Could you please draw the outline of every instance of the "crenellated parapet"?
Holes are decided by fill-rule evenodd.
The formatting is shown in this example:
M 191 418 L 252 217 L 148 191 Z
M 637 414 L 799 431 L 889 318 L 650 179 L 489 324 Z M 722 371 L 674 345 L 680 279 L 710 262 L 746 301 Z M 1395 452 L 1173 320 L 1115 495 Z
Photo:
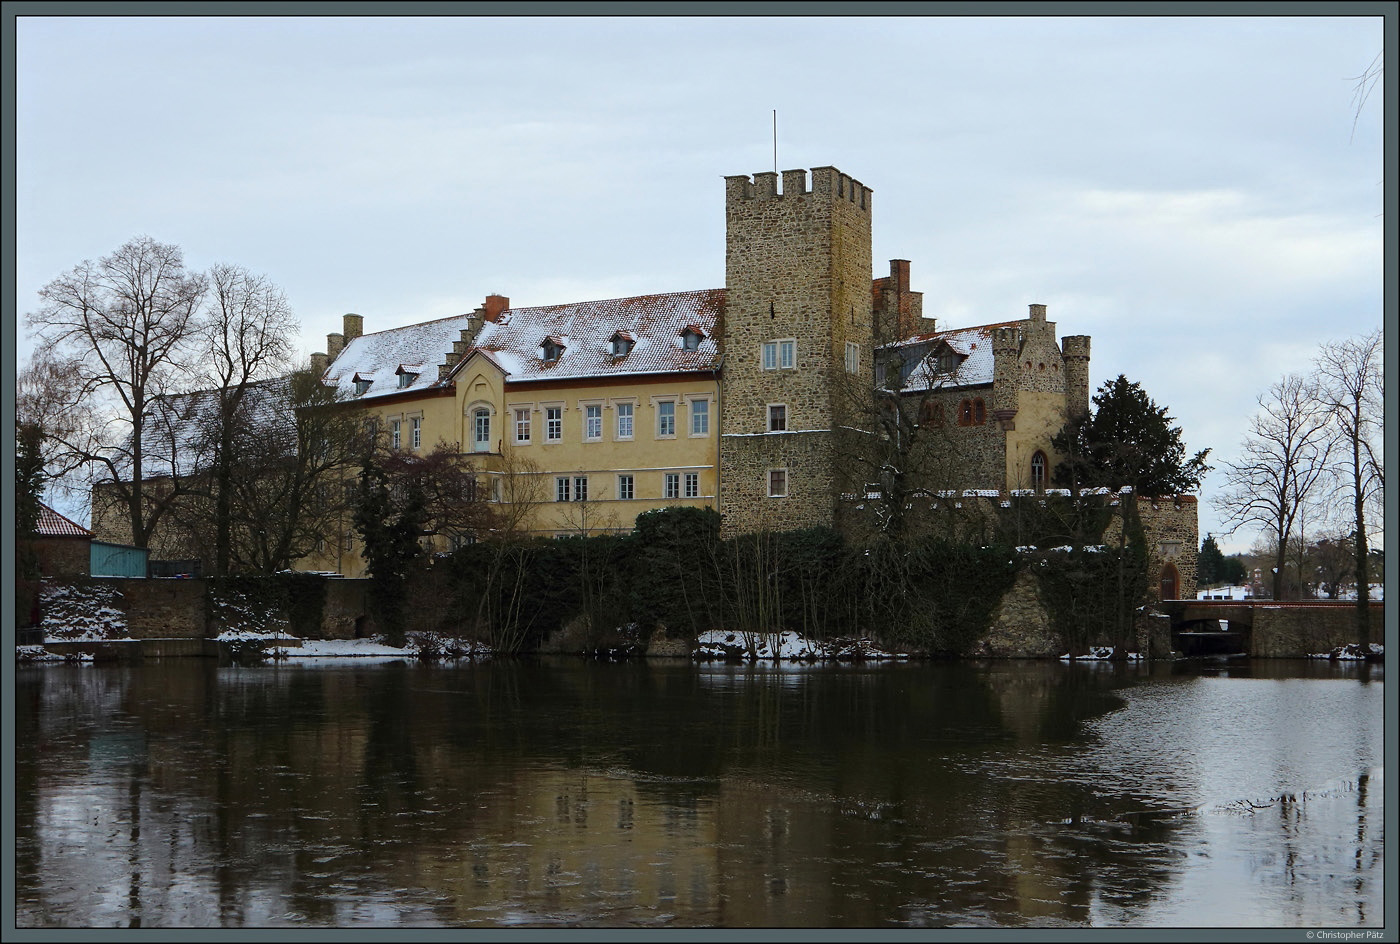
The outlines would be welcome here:
M 1085 335 L 1063 337 L 1061 344 L 1062 354 L 1065 366 L 1066 410 L 1068 414 L 1080 416 L 1088 414 L 1089 408 L 1089 381 L 1090 337 Z
M 808 184 L 808 171 L 802 169 L 786 170 L 781 173 L 781 191 L 778 172 L 761 172 L 751 175 L 726 175 L 726 202 L 731 205 L 744 201 L 771 201 L 805 196 L 824 197 L 832 201 L 843 201 L 867 214 L 872 210 L 873 191 L 854 178 L 831 166 L 811 168 L 809 189 Z

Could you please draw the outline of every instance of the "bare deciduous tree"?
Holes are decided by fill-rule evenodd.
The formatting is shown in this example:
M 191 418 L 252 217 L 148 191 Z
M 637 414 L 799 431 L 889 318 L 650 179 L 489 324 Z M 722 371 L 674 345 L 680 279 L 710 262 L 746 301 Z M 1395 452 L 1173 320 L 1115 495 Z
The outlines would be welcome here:
M 1313 380 L 1293 374 L 1274 384 L 1259 400 L 1260 411 L 1252 419 L 1238 458 L 1223 465 L 1227 488 L 1214 500 L 1232 531 L 1251 524 L 1264 530 L 1274 551 L 1272 591 L 1275 599 L 1281 598 L 1289 545 L 1294 538 L 1299 516 L 1316 497 L 1317 488 L 1326 475 L 1331 448 L 1328 411 Z
M 1369 646 L 1369 560 L 1368 509 L 1381 503 L 1383 492 L 1383 460 L 1379 442 L 1383 415 L 1382 332 L 1377 330 L 1362 337 L 1330 343 L 1324 346 L 1317 359 L 1317 373 L 1321 394 L 1332 424 L 1337 452 L 1345 458 L 1334 474 L 1350 501 L 1347 515 L 1354 527 L 1355 575 L 1357 586 L 1357 632 L 1359 645 Z
M 35 359 L 59 365 L 67 383 L 68 402 L 81 407 L 69 430 L 50 432 L 50 441 L 66 466 L 85 468 L 90 480 L 111 480 L 112 497 L 121 504 L 128 522 L 131 542 L 145 548 L 154 530 L 180 489 L 176 468 L 161 469 L 159 474 L 171 476 L 168 487 L 147 489 L 152 426 L 159 422 L 155 404 L 185 376 L 185 355 L 194 344 L 206 280 L 185 270 L 181 249 L 144 236 L 134 239 L 97 262 L 85 261 L 41 289 L 42 308 L 28 315 L 27 324 L 42 343 Z
M 200 324 L 201 346 L 199 361 L 218 404 L 207 432 L 213 467 L 208 478 L 213 492 L 214 518 L 214 574 L 222 576 L 229 572 L 232 536 L 234 474 L 243 457 L 239 455 L 238 444 L 249 440 L 239 435 L 240 428 L 254 421 L 247 412 L 248 391 L 256 384 L 285 372 L 291 355 L 292 338 L 300 328 L 282 291 L 266 277 L 237 266 L 222 264 L 211 268 L 208 278 L 208 302 Z

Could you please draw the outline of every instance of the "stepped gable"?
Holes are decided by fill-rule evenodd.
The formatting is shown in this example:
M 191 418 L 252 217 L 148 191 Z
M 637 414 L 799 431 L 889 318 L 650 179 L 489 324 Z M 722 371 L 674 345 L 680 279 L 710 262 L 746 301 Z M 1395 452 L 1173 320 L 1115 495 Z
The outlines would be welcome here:
M 326 384 L 337 387 L 344 396 L 364 400 L 411 391 L 421 391 L 444 385 L 436 366 L 442 362 L 445 353 L 453 350 L 453 342 L 460 340 L 464 329 L 470 330 L 474 323 L 471 315 L 463 314 L 361 335 L 348 342 L 328 368 L 323 379 Z M 408 386 L 399 387 L 399 375 L 405 372 L 418 375 Z M 370 381 L 370 387 L 362 394 L 356 395 L 356 380 Z
M 495 322 L 484 323 L 473 347 L 506 370 L 510 382 L 713 371 L 719 368 L 720 355 L 716 336 L 724 305 L 724 289 L 716 289 L 640 296 L 530 308 L 506 309 Z M 614 354 L 613 339 L 620 333 L 633 344 L 628 353 Z M 545 360 L 545 341 L 563 348 L 555 359 Z M 687 329 L 698 330 L 697 344 L 689 350 L 683 337 Z

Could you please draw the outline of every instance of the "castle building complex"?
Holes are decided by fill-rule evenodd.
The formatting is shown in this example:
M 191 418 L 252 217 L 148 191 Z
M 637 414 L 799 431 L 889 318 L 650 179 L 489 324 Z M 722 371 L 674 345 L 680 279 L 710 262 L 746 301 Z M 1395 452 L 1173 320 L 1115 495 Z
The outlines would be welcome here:
M 935 484 L 986 494 L 1045 489 L 1058 458 L 1051 441 L 1068 418 L 1089 409 L 1089 337 L 1058 337 L 1044 305 L 1031 304 L 1026 318 L 944 330 L 922 314 L 922 295 L 911 288 L 909 261 L 892 260 L 889 276 L 872 279 L 872 190 L 830 166 L 725 177 L 725 285 L 721 288 L 526 308 L 493 294 L 469 314 L 366 333 L 361 315 L 344 315 L 343 332 L 328 335 L 326 353 L 313 355 L 313 368 L 353 406 L 376 420 L 392 448 L 424 454 L 438 446 L 469 456 L 496 501 L 529 503 L 526 530 L 544 536 L 630 529 L 639 513 L 673 504 L 715 508 L 727 533 L 843 524 L 843 507 L 878 484 L 860 481 L 843 446 L 842 432 L 872 428 L 866 411 L 872 389 L 894 396 L 958 459 L 956 481 Z M 307 566 L 357 576 L 364 571 L 352 528 Z M 1194 562 L 1194 505 L 1190 502 L 1190 533 L 1172 538 Z

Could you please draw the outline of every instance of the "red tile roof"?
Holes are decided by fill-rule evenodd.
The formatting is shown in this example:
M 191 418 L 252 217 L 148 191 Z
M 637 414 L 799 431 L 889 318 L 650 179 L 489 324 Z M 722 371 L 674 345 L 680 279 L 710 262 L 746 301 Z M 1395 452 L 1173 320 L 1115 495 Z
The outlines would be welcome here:
M 91 538 L 92 534 L 89 530 L 77 524 L 46 505 L 41 504 L 36 530 L 37 535 L 45 537 L 82 537 Z

